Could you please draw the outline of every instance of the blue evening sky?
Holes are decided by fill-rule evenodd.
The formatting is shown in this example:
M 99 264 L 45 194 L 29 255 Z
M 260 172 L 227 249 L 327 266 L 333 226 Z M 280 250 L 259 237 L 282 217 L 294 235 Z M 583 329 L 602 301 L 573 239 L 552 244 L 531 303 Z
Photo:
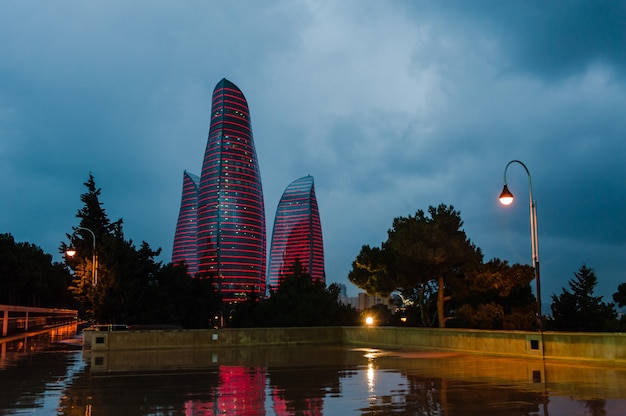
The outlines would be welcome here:
M 497 203 L 506 163 L 517 158 L 528 166 L 538 207 L 539 243 L 544 301 L 562 288 L 583 263 L 594 269 L 600 281 L 596 292 L 607 299 L 626 278 L 626 1 L 499 1 L 333 0 L 203 1 L 124 0 L 86 1 L 7 0 L 0 2 L 0 231 L 37 245 L 60 260 L 57 247 L 78 220 L 75 216 L 90 171 L 102 191 L 101 200 L 111 220 L 123 218 L 126 237 L 164 250 L 159 260 L 169 262 L 180 201 L 183 169 L 199 175 L 209 127 L 211 92 L 223 76 L 239 86 L 248 99 L 264 190 L 269 238 L 276 206 L 284 189 L 292 180 L 308 174 L 314 175 L 325 243 L 327 282 L 345 283 L 353 296 L 359 291 L 346 280 L 352 263 L 363 244 L 380 245 L 393 219 L 442 202 L 459 210 L 468 236 L 484 252 L 486 260 L 496 257 L 517 263 L 531 263 L 527 175 L 518 164 L 508 170 L 509 187 L 518 199 L 507 209 Z

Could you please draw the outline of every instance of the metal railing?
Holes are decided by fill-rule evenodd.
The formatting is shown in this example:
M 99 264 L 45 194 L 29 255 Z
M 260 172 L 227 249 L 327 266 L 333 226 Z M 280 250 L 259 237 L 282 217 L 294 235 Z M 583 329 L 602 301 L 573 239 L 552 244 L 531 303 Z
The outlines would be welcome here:
M 1 336 L 5 337 L 17 334 L 26 333 L 74 322 L 78 321 L 78 314 L 77 310 L 29 307 L 10 305 L 0 305 L 0 309 L 2 324 L 2 329 Z

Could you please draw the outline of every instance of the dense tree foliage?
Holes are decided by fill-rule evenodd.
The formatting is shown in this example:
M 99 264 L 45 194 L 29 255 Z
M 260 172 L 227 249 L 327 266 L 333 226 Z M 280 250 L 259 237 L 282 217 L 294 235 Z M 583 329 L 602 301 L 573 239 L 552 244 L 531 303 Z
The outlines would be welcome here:
M 352 269 L 348 276 L 350 281 L 370 295 L 381 294 L 379 295 L 386 296 L 397 289 L 396 279 L 392 279 L 394 262 L 391 251 L 386 243 L 383 243 L 381 247 L 371 247 L 367 245 L 362 246 L 361 250 L 352 265 Z
M 190 278 L 185 267 L 168 264 L 157 271 L 153 279 L 149 281 L 143 291 L 142 302 L 136 306 L 138 314 L 129 321 L 138 324 L 150 325 L 163 324 L 177 325 L 186 328 L 206 328 L 212 326 L 212 319 L 220 307 L 221 302 L 214 288 L 213 282 L 207 279 Z
M 626 283 L 622 283 L 618 285 L 617 291 L 612 296 L 615 303 L 621 308 L 626 307 Z M 620 313 L 619 315 L 618 330 L 623 332 L 626 331 L 626 314 Z
M 452 326 L 485 329 L 506 329 L 513 330 L 538 329 L 535 313 L 536 299 L 532 293 L 530 283 L 534 278 L 534 270 L 530 266 L 517 264 L 509 265 L 507 261 L 493 259 L 488 262 L 480 265 L 476 273 L 468 274 L 464 280 L 457 280 L 453 292 L 452 306 L 455 307 L 455 318 L 452 322 Z
M 8 234 L 0 234 L 0 303 L 5 304 L 25 306 L 59 308 L 74 308 L 74 302 L 67 292 L 67 288 L 71 279 L 69 272 L 63 264 L 52 261 L 52 256 L 43 252 L 41 248 L 29 243 L 15 241 L 13 235 Z
M 615 330 L 618 324 L 616 311 L 613 303 L 606 303 L 602 301 L 603 296 L 594 296 L 594 290 L 597 283 L 597 277 L 592 269 L 583 264 L 578 272 L 574 273 L 575 278 L 569 281 L 569 290 L 563 289 L 560 295 L 552 295 L 552 317 L 548 322 L 549 329 L 565 331 L 599 332 Z
M 612 295 L 613 299 L 616 304 L 620 307 L 626 307 L 626 283 L 622 283 L 618 285 L 617 292 Z
M 232 325 L 238 327 L 281 327 L 354 325 L 358 323 L 358 313 L 352 307 L 339 303 L 339 287 L 332 283 L 327 289 L 325 284 L 320 282 L 313 282 L 309 274 L 304 271 L 300 262 L 296 261 L 290 274 L 286 276 L 279 288 L 270 295 L 269 299 L 259 302 L 252 300 L 236 308 Z
M 392 227 L 388 232 L 388 239 L 378 247 L 363 246 L 352 266 L 349 276 L 349 280 L 372 295 L 377 294 L 384 296 L 398 290 L 405 298 L 409 298 L 421 311 L 422 323 L 427 326 L 431 325 L 429 310 L 427 299 L 432 301 L 429 291 L 433 290 L 433 281 L 436 286 L 437 321 L 440 327 L 445 327 L 446 318 L 444 314 L 445 302 L 450 299 L 445 290 L 452 280 L 462 277 L 467 268 L 480 261 L 481 253 L 471 243 L 460 228 L 462 224 L 459 214 L 452 208 L 441 204 L 438 208 L 429 207 L 428 215 L 420 209 L 414 216 L 394 218 Z
M 80 223 L 67 238 L 77 254 L 72 258 L 66 257 L 66 262 L 74 272 L 74 278 L 69 289 L 81 307 L 81 314 L 102 323 L 147 324 L 173 324 L 191 327 L 209 327 L 211 314 L 219 308 L 219 300 L 210 281 L 189 279 L 184 268 L 168 266 L 164 267 L 154 259 L 160 254 L 160 249 L 154 250 L 144 241 L 138 249 L 131 240 L 124 239 L 122 218 L 111 223 L 99 199 L 101 192 L 91 174 L 85 185 L 88 191 L 80 196 L 84 206 L 77 213 Z M 93 281 L 93 237 L 87 229 L 95 234 L 97 283 Z M 62 242 L 60 249 L 64 253 L 69 245 Z
M 431 326 L 436 323 L 441 327 L 445 327 L 448 320 L 453 319 L 452 326 L 487 328 L 504 328 L 527 329 L 535 324 L 531 311 L 534 300 L 529 284 L 533 277 L 531 267 L 516 265 L 510 266 L 505 262 L 495 259 L 486 264 L 482 263 L 482 252 L 468 238 L 462 228 L 460 213 L 453 208 L 442 204 L 437 207 L 430 206 L 427 213 L 419 209 L 414 216 L 395 218 L 387 240 L 378 247 L 363 246 L 352 266 L 348 279 L 371 295 L 377 294 L 385 296 L 397 290 L 410 305 L 406 312 L 418 316 L 421 326 Z

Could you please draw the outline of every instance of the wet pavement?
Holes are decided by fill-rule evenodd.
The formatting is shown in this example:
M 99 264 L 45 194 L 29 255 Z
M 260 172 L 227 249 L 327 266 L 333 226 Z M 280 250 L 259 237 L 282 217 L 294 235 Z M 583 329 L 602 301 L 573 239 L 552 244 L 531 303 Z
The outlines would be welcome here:
M 94 353 L 76 350 L 71 341 L 56 342 L 53 350 L 22 345 L 14 351 L 6 350 L 0 362 L 0 415 L 346 415 L 626 415 L 626 368 L 534 360 L 520 360 L 424 351 L 397 351 L 331 346 L 279 347 Z

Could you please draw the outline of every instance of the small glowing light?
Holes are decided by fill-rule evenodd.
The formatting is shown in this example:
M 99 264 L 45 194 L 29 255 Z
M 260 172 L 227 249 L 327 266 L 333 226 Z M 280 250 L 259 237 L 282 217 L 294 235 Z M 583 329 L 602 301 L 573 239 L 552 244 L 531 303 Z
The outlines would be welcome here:
M 371 316 L 367 316 L 365 320 L 366 325 L 371 326 L 374 324 L 374 318 Z
M 72 257 L 76 255 L 76 251 L 75 249 L 70 247 L 66 251 L 66 255 L 70 257 Z
M 509 205 L 513 202 L 514 198 L 513 194 L 510 192 L 506 184 L 505 184 L 502 192 L 499 197 L 499 200 L 501 204 L 505 205 Z
M 401 322 L 406 323 L 407 319 L 407 318 L 406 316 L 402 316 L 400 319 Z

